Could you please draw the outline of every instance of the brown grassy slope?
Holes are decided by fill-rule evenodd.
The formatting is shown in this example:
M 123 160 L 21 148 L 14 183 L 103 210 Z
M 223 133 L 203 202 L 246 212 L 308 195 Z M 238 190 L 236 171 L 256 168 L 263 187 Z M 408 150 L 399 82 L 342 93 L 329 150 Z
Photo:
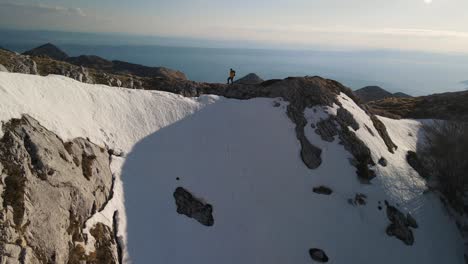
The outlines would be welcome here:
M 405 118 L 428 119 L 426 118 L 449 120 L 459 120 L 468 121 L 468 91 L 464 91 L 458 92 L 437 94 L 426 96 L 410 98 L 389 98 L 382 100 L 367 103 L 369 107 L 374 113 L 392 118 Z

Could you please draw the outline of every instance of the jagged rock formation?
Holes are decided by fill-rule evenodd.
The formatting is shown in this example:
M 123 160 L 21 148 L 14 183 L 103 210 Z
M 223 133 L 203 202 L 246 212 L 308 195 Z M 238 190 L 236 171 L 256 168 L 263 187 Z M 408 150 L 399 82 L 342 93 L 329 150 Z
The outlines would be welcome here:
M 390 220 L 391 224 L 387 227 L 386 232 L 389 236 L 394 236 L 405 243 L 407 245 L 412 245 L 414 242 L 414 236 L 411 228 L 418 228 L 418 225 L 415 219 L 408 213 L 406 216 L 395 207 L 390 205 L 386 202 L 387 209 L 386 213 L 389 220 Z
M 234 82 L 234 83 L 241 84 L 258 84 L 264 82 L 264 80 L 258 76 L 258 75 L 254 73 L 250 73 Z
M 177 213 L 185 215 L 188 217 L 193 218 L 202 224 L 206 226 L 210 226 L 214 225 L 214 219 L 212 213 L 213 209 L 212 205 L 203 203 L 199 199 L 195 198 L 192 194 L 183 188 L 178 186 L 174 193 L 174 197 L 176 202 L 177 208 Z
M 328 256 L 326 254 L 323 250 L 315 248 L 313 248 L 309 250 L 309 254 L 312 259 L 317 262 L 324 263 L 328 262 L 329 260 Z
M 36 56 L 47 56 L 53 59 L 62 61 L 63 60 L 67 59 L 69 56 L 64 52 L 60 49 L 54 45 L 50 43 L 48 43 L 41 46 L 35 48 L 31 50 L 24 52 L 23 55 Z
M 109 157 L 106 150 L 82 138 L 78 138 L 64 143 L 58 136 L 44 128 L 35 120 L 27 115 L 19 119 L 13 119 L 3 126 L 4 136 L 0 142 L 1 194 L 0 243 L 0 253 L 3 263 L 83 263 L 78 260 L 94 258 L 107 260 L 87 263 L 116 263 L 117 255 L 117 247 L 110 227 L 97 225 L 90 230 L 97 242 L 95 246 L 96 251 L 86 255 L 83 247 L 88 239 L 83 233 L 84 224 L 95 212 L 101 210 L 110 198 L 113 180 L 109 165 Z
M 5 50 L 0 50 L 0 63 L 4 66 L 7 71 L 11 72 L 15 72 L 27 74 L 38 74 L 37 65 L 35 61 L 28 56 L 19 55 L 13 52 Z
M 360 99 L 362 102 L 366 103 L 371 101 L 382 100 L 382 99 L 395 97 L 396 98 L 407 98 L 411 97 L 411 96 L 401 92 L 395 93 L 391 93 L 380 87 L 376 86 L 368 86 L 362 88 L 355 91 L 354 92 Z

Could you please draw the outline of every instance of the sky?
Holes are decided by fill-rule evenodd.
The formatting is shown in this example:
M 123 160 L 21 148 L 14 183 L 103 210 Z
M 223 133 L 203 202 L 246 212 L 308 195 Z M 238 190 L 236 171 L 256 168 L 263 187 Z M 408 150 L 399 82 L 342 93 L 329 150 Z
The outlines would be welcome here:
M 282 47 L 321 47 L 339 49 L 390 49 L 458 53 L 468 53 L 468 0 L 235 0 L 98 0 L 43 0 L 0 0 L 0 28 L 31 30 L 52 30 L 77 32 L 126 33 L 150 36 L 183 37 L 221 41 L 242 41 Z

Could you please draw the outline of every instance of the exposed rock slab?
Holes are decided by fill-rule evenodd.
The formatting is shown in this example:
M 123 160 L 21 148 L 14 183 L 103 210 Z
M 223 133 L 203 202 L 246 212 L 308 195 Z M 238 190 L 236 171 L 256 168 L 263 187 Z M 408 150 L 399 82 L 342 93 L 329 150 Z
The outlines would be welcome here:
M 395 207 L 390 205 L 386 202 L 387 209 L 386 213 L 389 220 L 390 220 L 391 224 L 387 227 L 386 232 L 389 236 L 394 236 L 400 240 L 407 245 L 413 245 L 414 241 L 414 236 L 412 231 L 410 227 L 415 228 L 419 227 L 416 221 L 410 214 L 405 215 Z
M 4 136 L 0 141 L 0 163 L 3 168 L 1 175 L 2 182 L 1 187 L 2 207 L 0 222 L 0 241 L 2 258 L 6 258 L 8 263 L 69 263 L 70 254 L 79 243 L 85 243 L 86 239 L 82 231 L 85 221 L 99 208 L 103 208 L 110 196 L 112 185 L 112 176 L 109 166 L 109 157 L 106 150 L 99 147 L 84 139 L 79 138 L 65 144 L 58 136 L 44 128 L 35 120 L 28 116 L 24 116 L 20 119 L 13 119 L 3 126 Z M 98 248 L 95 254 L 100 254 Z
M 203 203 L 202 201 L 196 198 L 189 192 L 185 188 L 179 187 L 175 190 L 174 194 L 175 202 L 176 200 L 177 212 L 180 214 L 186 215 L 188 217 L 193 218 L 203 225 L 208 226 L 214 226 L 214 219 L 212 214 L 213 210 L 212 205 Z

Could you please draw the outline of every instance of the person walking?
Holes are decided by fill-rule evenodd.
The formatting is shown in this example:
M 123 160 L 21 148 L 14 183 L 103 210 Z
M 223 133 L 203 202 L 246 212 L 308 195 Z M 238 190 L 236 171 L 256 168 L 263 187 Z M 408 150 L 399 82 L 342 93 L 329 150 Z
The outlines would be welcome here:
M 236 73 L 231 67 L 230 71 L 229 76 L 227 80 L 227 84 L 231 84 L 229 83 L 233 84 L 235 75 L 236 75 Z

